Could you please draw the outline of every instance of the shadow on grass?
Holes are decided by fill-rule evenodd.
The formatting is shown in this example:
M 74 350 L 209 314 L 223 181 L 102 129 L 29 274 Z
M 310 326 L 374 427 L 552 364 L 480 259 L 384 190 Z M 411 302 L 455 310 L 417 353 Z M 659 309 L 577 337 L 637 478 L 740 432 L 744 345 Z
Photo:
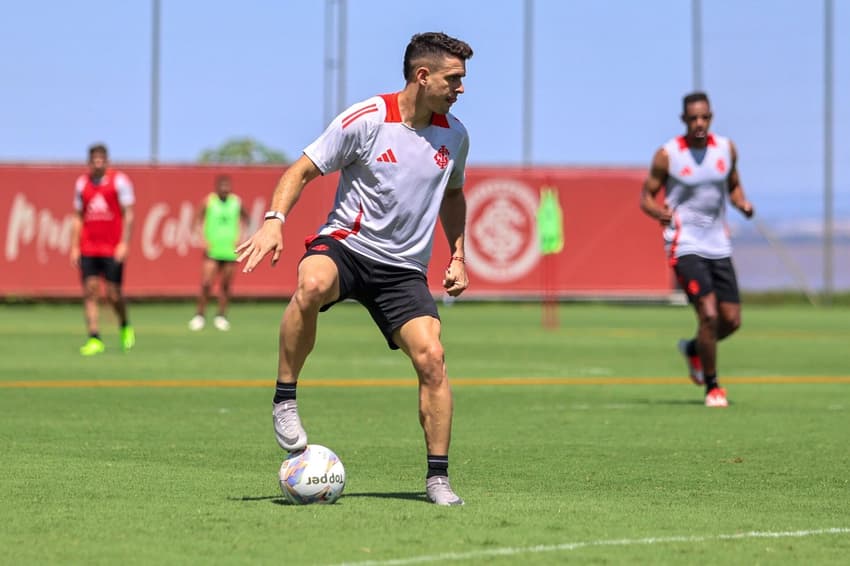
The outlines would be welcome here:
M 261 501 L 268 500 L 283 499 L 283 495 L 277 494 L 279 495 L 265 496 L 254 496 L 232 497 L 228 497 L 228 500 L 233 501 L 242 501 L 246 502 L 255 501 Z
M 417 501 L 427 501 L 426 495 L 424 493 L 412 492 L 362 492 L 358 493 L 344 493 L 342 497 L 363 498 L 394 499 Z
M 693 399 L 665 399 L 649 399 L 637 400 L 634 402 L 649 405 L 659 405 L 682 406 L 698 405 L 700 406 L 704 405 L 704 400 L 699 398 Z
M 340 500 L 347 498 L 366 498 L 389 499 L 395 499 L 428 502 L 424 493 L 404 492 L 361 492 L 359 493 L 344 493 Z M 292 504 L 283 497 L 279 495 L 270 495 L 268 496 L 253 496 L 229 497 L 228 500 L 233 501 L 251 502 L 258 501 L 269 501 L 274 504 L 287 506 Z

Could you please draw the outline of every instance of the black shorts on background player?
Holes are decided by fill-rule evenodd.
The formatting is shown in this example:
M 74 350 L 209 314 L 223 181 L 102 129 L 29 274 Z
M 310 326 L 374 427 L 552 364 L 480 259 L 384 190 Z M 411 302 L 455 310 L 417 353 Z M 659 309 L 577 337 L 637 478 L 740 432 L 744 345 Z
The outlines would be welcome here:
M 80 256 L 81 275 L 84 282 L 87 277 L 98 276 L 103 276 L 105 280 L 120 285 L 123 279 L 123 263 L 117 261 L 112 257 L 86 256 Z

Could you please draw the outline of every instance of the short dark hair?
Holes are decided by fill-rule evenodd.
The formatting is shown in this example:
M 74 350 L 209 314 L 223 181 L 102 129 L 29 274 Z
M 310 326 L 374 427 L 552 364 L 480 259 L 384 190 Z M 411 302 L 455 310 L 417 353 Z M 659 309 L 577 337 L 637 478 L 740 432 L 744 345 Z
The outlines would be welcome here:
M 705 92 L 698 91 L 687 94 L 683 98 L 683 109 L 682 107 L 683 115 L 686 111 L 688 105 L 697 102 L 705 102 L 710 106 L 708 95 Z
M 429 32 L 413 35 L 405 51 L 403 66 L 403 73 L 405 80 L 409 82 L 413 80 L 414 62 L 425 57 L 435 57 L 448 55 L 457 57 L 464 61 L 472 57 L 474 51 L 466 42 L 449 36 L 441 32 Z
M 108 151 L 106 145 L 102 143 L 96 143 L 91 145 L 88 149 L 89 158 L 92 159 L 95 153 L 102 153 L 103 155 L 108 157 Z
M 221 183 L 226 181 L 232 183 L 230 175 L 226 174 L 218 174 L 215 178 L 214 183 L 217 188 Z

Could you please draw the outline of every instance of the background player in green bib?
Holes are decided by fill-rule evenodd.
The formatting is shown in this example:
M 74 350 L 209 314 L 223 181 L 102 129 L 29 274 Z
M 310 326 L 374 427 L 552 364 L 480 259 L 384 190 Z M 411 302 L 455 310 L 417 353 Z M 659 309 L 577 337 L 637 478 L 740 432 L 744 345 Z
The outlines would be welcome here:
M 198 298 L 196 315 L 189 321 L 189 328 L 195 332 L 205 327 L 205 313 L 207 303 L 212 294 L 212 289 L 218 277 L 218 311 L 213 321 L 216 328 L 222 331 L 230 330 L 227 314 L 236 257 L 235 250 L 243 223 L 247 224 L 248 216 L 238 196 L 232 193 L 232 183 L 229 176 L 219 175 L 215 180 L 215 192 L 209 194 L 201 204 L 195 219 L 196 230 L 203 229 L 203 237 L 205 244 L 205 253 L 202 268 L 201 290 Z

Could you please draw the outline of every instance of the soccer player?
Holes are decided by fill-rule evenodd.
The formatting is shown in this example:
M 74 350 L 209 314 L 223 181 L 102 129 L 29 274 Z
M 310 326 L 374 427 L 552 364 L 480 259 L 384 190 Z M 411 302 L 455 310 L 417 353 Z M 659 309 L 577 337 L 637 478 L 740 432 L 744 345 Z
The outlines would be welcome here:
M 726 209 L 728 201 L 748 218 L 753 216 L 754 208 L 745 195 L 737 169 L 737 150 L 731 140 L 709 132 L 712 116 L 709 100 L 705 93 L 697 92 L 684 96 L 682 119 L 686 127 L 685 135 L 673 138 L 656 151 L 642 191 L 641 208 L 646 214 L 660 222 L 670 263 L 696 314 L 697 329 L 695 338 L 680 340 L 678 346 L 687 363 L 690 377 L 695 384 L 705 386 L 705 405 L 709 407 L 726 407 L 728 403 L 725 389 L 719 386 L 717 375 L 717 342 L 731 335 L 741 325 L 741 309 L 737 280 L 731 257 L 732 249 L 726 221 Z M 663 203 L 659 203 L 656 196 L 663 187 L 666 193 Z
M 453 403 L 440 336 L 441 322 L 426 279 L 436 221 L 440 218 L 452 257 L 442 278 L 447 294 L 455 298 L 469 286 L 464 263 L 465 199 L 462 191 L 469 141 L 465 127 L 448 111 L 462 92 L 467 60 L 474 53 L 467 43 L 438 32 L 413 35 L 402 59 L 405 87 L 399 92 L 375 96 L 352 106 L 334 119 L 324 132 L 280 178 L 262 227 L 236 250 L 248 273 L 269 253 L 274 266 L 283 249 L 282 227 L 305 185 L 317 176 L 341 170 L 334 204 L 324 225 L 306 241 L 307 250 L 299 264 L 297 287 L 284 313 L 280 331 L 278 380 L 273 405 L 273 420 L 277 441 L 287 451 L 302 450 L 308 441 L 297 411 L 296 390 L 299 374 L 315 342 L 318 313 L 347 298 L 355 299 L 367 308 L 391 349 L 401 349 L 411 360 L 419 381 L 419 419 L 424 432 L 427 456 L 426 495 L 437 505 L 463 505 L 449 484 L 448 469 Z
M 215 180 L 215 192 L 209 194 L 201 204 L 195 218 L 196 230 L 203 229 L 203 236 L 206 246 L 202 268 L 201 289 L 198 297 L 196 315 L 189 321 L 189 328 L 195 332 L 204 328 L 206 306 L 211 294 L 214 283 L 218 278 L 218 310 L 212 324 L 220 331 L 230 330 L 230 323 L 227 316 L 236 257 L 235 248 L 238 243 L 241 225 L 248 222 L 248 216 L 238 196 L 232 193 L 232 181 L 228 175 L 218 175 Z
M 72 264 L 80 269 L 83 287 L 83 298 L 85 317 L 89 338 L 79 350 L 82 355 L 91 356 L 103 353 L 106 347 L 99 334 L 98 305 L 101 278 L 105 283 L 105 295 L 115 312 L 119 321 L 121 347 L 126 352 L 135 345 L 135 333 L 128 320 L 127 307 L 122 291 L 123 272 L 125 261 L 128 255 L 133 223 L 134 190 L 130 179 L 120 171 L 109 168 L 108 151 L 104 144 L 96 144 L 89 147 L 88 173 L 81 175 L 76 182 L 74 200 L 75 215 L 72 227 L 70 258 Z

